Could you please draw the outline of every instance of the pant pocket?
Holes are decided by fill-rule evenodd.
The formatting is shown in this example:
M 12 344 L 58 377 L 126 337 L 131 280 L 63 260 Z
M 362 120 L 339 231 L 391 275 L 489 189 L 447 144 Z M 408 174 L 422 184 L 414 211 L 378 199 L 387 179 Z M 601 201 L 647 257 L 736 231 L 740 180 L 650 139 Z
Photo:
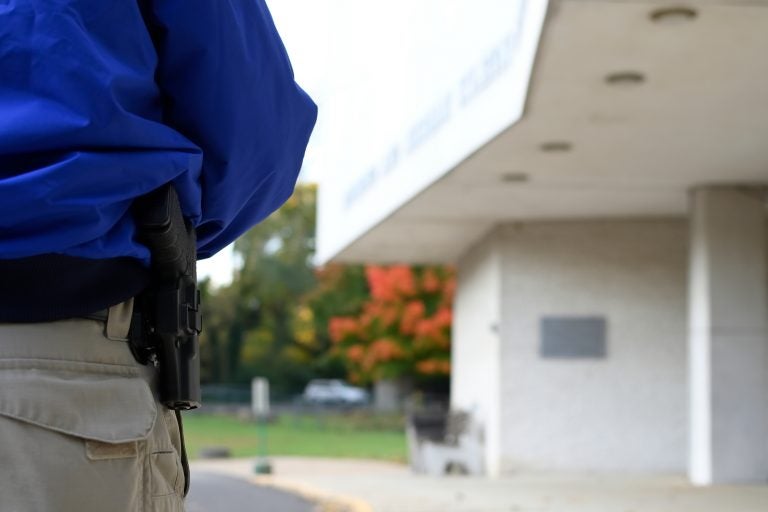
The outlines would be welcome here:
M 39 360 L 0 360 L 0 414 L 17 420 L 81 438 L 108 443 L 121 443 L 144 440 L 148 437 L 154 425 L 157 413 L 157 407 L 148 384 L 142 377 L 140 369 L 128 366 L 75 362 Z
M 36 512 L 63 510 L 153 510 L 147 506 L 151 477 L 149 455 L 149 439 L 155 428 L 158 407 L 140 368 L 130 366 L 34 359 L 24 360 L 5 360 L 0 360 L 0 492 L 3 509 Z
M 163 407 L 158 416 L 155 428 L 150 441 L 150 464 L 152 472 L 151 487 L 151 493 L 153 497 L 162 497 L 172 495 L 182 497 L 184 489 L 184 473 L 182 468 L 177 424 L 173 412 Z

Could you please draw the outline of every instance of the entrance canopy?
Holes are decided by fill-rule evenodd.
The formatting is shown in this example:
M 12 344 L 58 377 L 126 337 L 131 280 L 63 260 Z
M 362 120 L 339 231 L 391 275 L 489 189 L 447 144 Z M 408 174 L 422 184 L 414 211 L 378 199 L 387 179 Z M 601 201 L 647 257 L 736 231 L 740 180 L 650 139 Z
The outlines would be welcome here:
M 319 239 L 319 260 L 360 261 L 452 262 L 496 224 L 534 220 L 680 216 L 686 213 L 690 188 L 714 184 L 750 184 L 768 182 L 768 29 L 768 3 L 727 0 L 695 2 L 695 9 L 661 9 L 659 1 L 565 0 L 551 3 L 545 17 L 545 1 L 471 2 L 477 21 L 500 18 L 492 13 L 503 4 L 514 4 L 519 25 L 499 23 L 495 39 L 476 51 L 475 67 L 464 68 L 454 86 L 446 86 L 401 133 L 394 133 L 387 145 L 375 140 L 360 143 L 370 162 L 347 160 L 340 173 L 321 184 Z M 364 121 L 357 128 L 365 134 Z

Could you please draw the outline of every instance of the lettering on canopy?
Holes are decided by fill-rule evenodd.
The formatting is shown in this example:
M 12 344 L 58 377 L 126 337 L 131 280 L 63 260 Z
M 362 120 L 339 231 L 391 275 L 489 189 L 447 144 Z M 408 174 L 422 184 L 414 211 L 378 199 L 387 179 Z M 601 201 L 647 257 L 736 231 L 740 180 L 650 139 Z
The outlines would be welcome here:
M 479 62 L 464 73 L 454 88 L 434 102 L 418 120 L 405 131 L 406 135 L 403 140 L 395 143 L 372 165 L 353 182 L 344 195 L 344 206 L 349 208 L 368 192 L 377 181 L 393 172 L 404 158 L 418 151 L 438 134 L 451 120 L 459 109 L 469 108 L 493 84 L 512 66 L 519 39 L 520 27 L 511 32 L 489 51 L 485 55 Z

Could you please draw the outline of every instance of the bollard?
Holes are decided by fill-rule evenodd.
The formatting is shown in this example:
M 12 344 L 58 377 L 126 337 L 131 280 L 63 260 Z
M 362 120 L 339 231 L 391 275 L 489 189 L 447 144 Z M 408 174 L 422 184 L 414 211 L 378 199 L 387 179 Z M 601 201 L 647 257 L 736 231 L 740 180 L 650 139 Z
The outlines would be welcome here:
M 267 421 L 270 412 L 269 393 L 269 381 L 265 378 L 257 377 L 252 379 L 252 412 L 257 421 L 257 435 L 258 455 L 253 470 L 255 474 L 272 474 L 272 467 L 268 457 Z

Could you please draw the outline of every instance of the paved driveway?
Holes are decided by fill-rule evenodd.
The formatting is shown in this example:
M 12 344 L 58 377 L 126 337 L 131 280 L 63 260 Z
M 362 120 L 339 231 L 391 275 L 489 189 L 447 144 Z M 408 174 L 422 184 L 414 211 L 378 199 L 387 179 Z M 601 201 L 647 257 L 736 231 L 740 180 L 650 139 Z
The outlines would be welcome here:
M 683 476 L 650 476 L 575 474 L 523 473 L 497 478 L 454 476 L 441 478 L 412 474 L 406 465 L 373 461 L 272 456 L 271 460 L 274 474 L 252 478 L 253 459 L 234 459 L 195 461 L 196 470 L 226 475 L 240 476 L 271 485 L 313 494 L 318 498 L 345 507 L 332 509 L 366 512 L 502 512 L 516 511 L 535 512 L 768 512 L 768 486 L 715 486 L 707 488 L 696 488 L 688 484 Z
M 193 471 L 192 476 L 192 485 L 186 501 L 186 512 L 312 512 L 316 509 L 312 504 L 294 495 L 261 486 L 254 485 L 243 480 L 214 473 Z

